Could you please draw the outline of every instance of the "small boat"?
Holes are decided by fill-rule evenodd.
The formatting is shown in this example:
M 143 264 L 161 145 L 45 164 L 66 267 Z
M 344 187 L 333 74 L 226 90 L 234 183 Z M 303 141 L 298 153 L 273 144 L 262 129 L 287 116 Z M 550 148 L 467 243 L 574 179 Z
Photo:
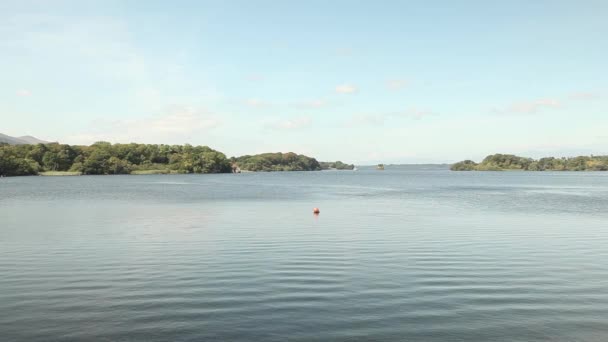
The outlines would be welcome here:
M 384 164 L 378 164 L 376 168 L 378 170 L 383 170 L 385 169 Z

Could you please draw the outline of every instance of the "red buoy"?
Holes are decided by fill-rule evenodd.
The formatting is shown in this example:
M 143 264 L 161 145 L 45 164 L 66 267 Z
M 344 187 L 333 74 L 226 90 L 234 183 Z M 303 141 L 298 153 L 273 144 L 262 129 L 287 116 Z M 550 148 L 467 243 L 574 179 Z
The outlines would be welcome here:
M 313 211 L 314 214 L 319 214 L 320 212 L 319 208 L 314 208 Z

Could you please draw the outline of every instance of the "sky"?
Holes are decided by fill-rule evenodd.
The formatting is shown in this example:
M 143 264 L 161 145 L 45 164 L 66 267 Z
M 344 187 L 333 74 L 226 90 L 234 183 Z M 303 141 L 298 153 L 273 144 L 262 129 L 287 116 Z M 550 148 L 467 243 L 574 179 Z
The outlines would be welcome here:
M 470 159 L 478 161 L 491 153 L 511 153 L 531 157 L 608 153 L 608 1 L 571 0 L 453 1 L 316 1 L 230 1 L 58 1 L 0 0 L 0 133 L 16 136 L 27 135 L 68 144 L 90 144 L 96 141 L 206 145 L 232 156 L 269 152 L 305 153 L 320 160 L 340 160 L 352 163 L 439 163 Z

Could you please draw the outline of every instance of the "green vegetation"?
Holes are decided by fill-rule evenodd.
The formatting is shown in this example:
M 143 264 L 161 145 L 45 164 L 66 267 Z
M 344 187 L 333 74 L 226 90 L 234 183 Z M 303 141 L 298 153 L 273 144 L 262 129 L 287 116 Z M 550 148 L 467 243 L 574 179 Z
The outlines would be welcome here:
M 548 157 L 537 160 L 530 158 L 526 158 L 508 154 L 495 154 L 486 157 L 482 162 L 478 164 L 470 160 L 461 161 L 452 165 L 450 169 L 453 171 L 509 171 L 513 170 L 532 171 L 608 171 L 608 156 L 583 156 L 564 158 L 560 158 Z
M 451 165 L 450 169 L 453 171 L 471 171 L 475 170 L 478 164 L 470 160 L 465 160 Z
M 77 174 L 98 175 L 139 173 L 143 171 L 158 170 L 168 173 L 214 173 L 231 172 L 231 163 L 225 155 L 206 146 L 176 145 L 112 144 L 105 142 L 99 142 L 89 146 L 72 146 L 58 143 L 29 145 L 0 145 L 0 175 L 5 176 L 37 175 L 43 172 L 48 175 L 55 174 L 47 172 L 67 171 Z
M 73 146 L 55 143 L 30 145 L 10 145 L 0 143 L 0 176 L 48 175 L 46 176 L 65 175 L 157 174 L 192 173 L 229 173 L 237 169 L 245 171 L 312 171 L 321 170 L 321 166 L 316 159 L 293 153 L 269 153 L 228 159 L 224 154 L 205 146 L 177 145 L 113 144 L 106 142 L 98 142 L 90 146 Z M 348 168 L 353 166 L 341 162 L 331 163 L 338 168 Z
M 293 153 L 267 153 L 263 154 L 242 156 L 237 158 L 232 158 L 232 160 L 242 171 L 316 171 L 321 170 L 321 165 L 316 159 Z
M 321 162 L 319 163 L 321 167 L 322 170 L 334 169 L 339 170 L 353 170 L 355 166 L 352 164 L 346 164 L 340 161 L 335 161 L 337 162 Z

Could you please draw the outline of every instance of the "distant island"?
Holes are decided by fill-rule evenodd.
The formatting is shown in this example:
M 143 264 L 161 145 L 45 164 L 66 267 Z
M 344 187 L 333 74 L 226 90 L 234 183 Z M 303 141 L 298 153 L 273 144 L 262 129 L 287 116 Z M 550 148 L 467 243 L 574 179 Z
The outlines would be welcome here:
M 324 170 L 354 170 L 356 165 L 352 164 L 348 164 L 344 163 L 341 161 L 337 161 L 335 162 L 320 162 L 321 168 Z
M 487 156 L 480 164 L 470 160 L 465 160 L 451 165 L 450 169 L 453 171 L 545 171 L 608 171 L 608 156 L 585 156 L 554 158 L 556 157 L 547 157 L 536 160 L 531 158 L 521 157 L 510 154 L 496 154 Z
M 317 171 L 321 170 L 321 165 L 316 159 L 302 155 L 294 154 L 296 153 L 267 153 L 255 155 L 247 155 L 230 159 L 237 167 L 245 171 Z
M 226 173 L 246 171 L 317 171 L 327 168 L 346 169 L 352 166 L 339 162 L 319 162 L 314 158 L 294 153 L 269 153 L 228 158 L 222 153 L 205 146 L 137 144 L 112 144 L 108 142 L 98 142 L 89 146 L 82 146 L 53 143 L 32 143 L 37 140 L 33 140 L 29 143 L 20 141 L 14 143 L 0 142 L 0 176 L 53 175 L 104 175 L 121 174 Z

